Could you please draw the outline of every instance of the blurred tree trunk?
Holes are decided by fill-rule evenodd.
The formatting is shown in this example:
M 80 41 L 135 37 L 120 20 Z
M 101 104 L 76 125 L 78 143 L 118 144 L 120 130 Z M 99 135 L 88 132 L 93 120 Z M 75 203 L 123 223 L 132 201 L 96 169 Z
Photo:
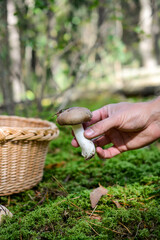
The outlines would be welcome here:
M 151 4 L 150 0 L 140 0 L 141 7 L 140 16 L 140 26 L 142 30 L 144 33 L 141 37 L 140 43 L 139 48 L 140 46 L 140 51 L 142 59 L 142 62 L 143 66 L 148 67 L 152 67 L 156 65 L 156 61 L 154 55 L 154 45 L 152 29 L 152 24 L 153 18 Z
M 99 47 L 103 47 L 105 37 L 103 36 L 106 36 L 106 30 L 107 28 L 106 23 L 107 25 L 106 18 L 106 1 L 104 0 L 99 0 L 99 3 L 97 11 L 98 16 L 97 23 L 97 42 L 99 46 Z M 97 50 L 96 57 L 96 61 L 100 61 L 101 59 L 100 55 Z
M 106 14 L 105 7 L 106 3 L 105 2 L 107 1 L 103 0 L 101 0 L 99 1 L 98 14 L 98 20 L 97 24 L 98 30 L 98 37 L 99 43 L 103 44 L 104 40 L 103 42 L 103 35 L 104 31 L 103 26 L 106 19 Z
M 7 21 L 7 0 L 5 1 L 0 1 L 0 85 L 3 97 L 4 104 L 6 108 L 7 113 L 9 114 L 13 114 L 14 112 L 14 107 L 13 109 L 14 103 L 13 105 L 12 86 L 9 78 L 10 74 L 9 65 L 10 67 L 9 52 L 8 34 Z
M 47 41 L 45 51 L 43 58 L 43 60 L 39 60 L 38 65 L 39 63 L 39 69 L 38 67 L 37 75 L 40 75 L 41 80 L 41 84 L 39 84 L 39 87 L 37 91 L 38 94 L 37 99 L 37 105 L 40 112 L 42 109 L 42 100 L 44 96 L 45 89 L 47 84 L 47 71 L 50 67 L 49 54 L 49 43 L 51 35 L 51 29 L 52 31 L 51 24 L 53 16 L 53 12 L 49 9 L 48 8 L 47 15 L 46 32 L 45 37 L 46 35 Z
M 115 35 L 118 39 L 122 39 L 123 35 L 123 28 L 121 20 L 120 20 L 122 16 L 122 12 L 121 3 L 118 1 L 116 1 L 115 4 L 115 19 L 116 17 L 115 24 Z M 117 88 L 121 88 L 123 86 L 122 73 L 122 65 L 120 61 L 121 60 L 115 60 L 114 66 L 115 78 L 116 82 L 116 86 Z
M 17 22 L 18 22 L 17 17 L 15 14 L 16 10 L 15 8 L 14 1 L 12 0 L 8 0 L 7 6 L 8 18 L 8 38 L 10 49 L 10 78 L 12 83 L 13 89 L 13 98 L 15 102 L 20 102 L 25 93 L 24 89 L 24 85 L 21 78 L 23 78 L 22 77 L 21 68 L 22 70 L 21 63 L 21 54 L 20 43 L 19 34 L 18 30 L 16 26 Z
M 152 0 L 152 4 L 153 20 L 153 24 L 152 29 L 154 36 L 154 43 L 155 51 L 156 59 L 159 66 L 160 64 L 160 48 L 159 44 L 160 36 L 160 18 L 159 14 L 160 10 L 160 6 L 156 0 Z

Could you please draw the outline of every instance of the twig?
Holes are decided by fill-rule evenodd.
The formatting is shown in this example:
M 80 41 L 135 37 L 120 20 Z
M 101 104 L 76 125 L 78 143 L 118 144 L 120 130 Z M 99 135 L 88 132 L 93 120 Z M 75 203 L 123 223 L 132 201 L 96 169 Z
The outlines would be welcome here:
M 69 43 L 62 51 L 58 53 L 56 57 L 60 58 L 66 53 L 74 46 L 76 46 L 77 42 L 76 44 L 76 41 L 73 41 Z M 55 56 L 54 57 L 55 59 Z
M 141 223 L 143 222 L 141 221 L 140 221 L 137 227 L 136 233 L 134 237 L 134 239 L 135 239 L 138 233 L 139 228 Z
M 28 193 L 29 198 L 33 201 L 34 201 L 34 198 Z
M 8 206 L 10 206 L 11 199 L 9 195 L 8 198 Z
M 64 182 L 68 182 L 69 178 L 70 178 L 70 174 L 68 175 L 67 176 L 64 181 Z
M 152 196 L 145 199 L 145 200 L 149 200 L 158 196 L 159 196 L 159 192 L 158 194 L 156 194 Z
M 89 222 L 85 220 L 94 232 L 98 235 L 99 235 L 95 229 L 91 226 Z
M 86 61 L 80 65 L 79 63 L 79 68 L 76 75 L 74 79 L 68 87 L 59 93 L 54 96 L 53 101 L 59 97 L 63 96 L 64 100 L 61 105 L 60 105 L 58 109 L 61 110 L 59 109 L 65 108 L 65 107 L 70 99 L 71 94 L 70 94 L 75 86 L 80 82 L 80 80 L 84 79 L 84 78 L 93 68 L 92 66 L 90 69 L 86 69 L 86 62 L 89 58 L 90 56 L 93 52 L 93 50 L 99 46 L 98 39 L 96 39 L 94 45 L 91 47 L 86 55 Z M 72 76 L 73 72 L 76 69 L 74 68 L 73 67 L 73 71 L 71 71 L 68 77 Z M 65 94 L 66 96 L 66 97 L 64 96 Z
M 58 185 L 62 190 L 64 192 L 67 194 L 69 193 L 67 191 L 60 182 L 53 176 L 51 177 L 56 181 Z
M 75 204 L 70 201 L 69 201 L 71 205 L 75 206 L 76 208 L 80 210 L 86 212 L 81 208 L 79 207 Z
M 103 226 L 101 226 L 97 224 L 90 222 L 90 224 L 92 224 L 96 226 L 100 227 L 113 232 L 119 234 L 126 235 L 126 233 L 119 232 L 115 230 L 113 230 L 109 228 L 107 228 Z
M 123 226 L 128 232 L 128 233 L 132 234 L 130 231 L 123 223 L 119 222 L 119 224 Z
M 96 213 L 103 213 L 105 211 L 98 210 L 93 211 Z M 87 211 L 88 214 L 91 214 L 92 212 Z
M 96 213 L 91 215 L 91 213 L 87 211 L 84 212 L 88 215 L 89 218 L 95 217 L 99 217 L 98 213 L 97 215 Z
M 37 206 L 43 203 L 45 200 L 48 194 L 48 189 L 47 189 L 44 195 L 41 199 L 37 204 L 34 204 L 36 205 L 29 210 L 30 211 L 31 211 Z M 25 204 L 24 206 L 26 206 Z M 34 199 L 33 200 L 34 202 Z M 27 211 L 28 211 L 28 210 L 27 209 Z
M 116 206 L 117 208 L 121 208 L 122 207 L 120 203 L 116 200 L 112 200 L 112 201 Z
M 42 204 L 45 200 L 48 194 L 48 190 L 47 190 L 43 197 L 38 203 L 37 205 L 38 205 Z
M 97 207 L 97 204 L 90 215 L 90 218 L 92 216 L 95 211 Z

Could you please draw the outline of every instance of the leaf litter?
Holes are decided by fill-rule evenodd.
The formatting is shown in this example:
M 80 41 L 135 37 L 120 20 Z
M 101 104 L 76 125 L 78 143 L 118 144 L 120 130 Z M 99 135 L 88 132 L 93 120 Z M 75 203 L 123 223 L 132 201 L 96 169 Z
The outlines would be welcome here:
M 94 208 L 95 208 L 98 203 L 100 199 L 103 195 L 107 195 L 108 191 L 108 190 L 101 185 L 99 183 L 99 187 L 93 190 L 90 194 L 91 207 Z

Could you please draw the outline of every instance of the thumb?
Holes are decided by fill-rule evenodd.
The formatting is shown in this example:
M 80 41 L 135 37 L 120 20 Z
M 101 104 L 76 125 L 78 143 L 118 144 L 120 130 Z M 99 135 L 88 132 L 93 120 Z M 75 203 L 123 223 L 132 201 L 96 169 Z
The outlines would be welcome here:
M 112 116 L 98 122 L 89 128 L 85 130 L 84 135 L 85 137 L 90 139 L 93 138 L 97 137 L 104 134 L 105 133 L 112 128 L 116 127 L 118 126 L 118 122 L 117 118 Z

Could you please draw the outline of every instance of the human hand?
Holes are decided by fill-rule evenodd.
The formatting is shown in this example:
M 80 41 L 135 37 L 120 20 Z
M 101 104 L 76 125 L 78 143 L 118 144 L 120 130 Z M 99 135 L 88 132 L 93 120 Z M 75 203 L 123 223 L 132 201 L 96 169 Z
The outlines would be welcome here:
M 96 146 L 96 151 L 100 158 L 111 158 L 121 153 L 126 151 L 135 149 L 140 148 L 149 144 L 156 140 L 160 137 L 160 98 L 157 98 L 156 100 L 148 102 L 132 103 L 126 103 L 110 104 L 103 107 L 97 110 L 92 113 L 93 115 L 91 121 L 86 123 L 84 126 L 86 130 L 84 134 L 87 139 L 93 139 Z M 103 149 L 102 147 L 111 143 L 114 145 L 107 149 Z M 78 147 L 78 144 L 74 138 L 72 142 L 73 147 Z

